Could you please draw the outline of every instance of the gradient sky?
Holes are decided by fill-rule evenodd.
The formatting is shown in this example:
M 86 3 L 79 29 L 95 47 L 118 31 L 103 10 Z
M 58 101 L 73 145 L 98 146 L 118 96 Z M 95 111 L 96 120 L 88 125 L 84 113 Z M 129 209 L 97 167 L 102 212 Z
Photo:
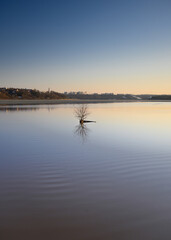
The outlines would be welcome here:
M 171 94 L 171 0 L 112 0 L 60 0 L 40 0 L 29 1 L 21 0 L 0 0 L 0 86 L 11 87 L 34 88 L 45 90 L 50 89 L 61 92 L 68 91 L 106 92 L 121 93 L 144 93 Z

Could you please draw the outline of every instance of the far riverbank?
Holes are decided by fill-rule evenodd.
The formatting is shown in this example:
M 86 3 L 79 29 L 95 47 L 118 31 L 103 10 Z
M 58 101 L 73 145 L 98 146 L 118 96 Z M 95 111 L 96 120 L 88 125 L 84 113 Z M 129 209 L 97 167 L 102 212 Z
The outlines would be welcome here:
M 104 103 L 118 103 L 135 102 L 171 102 L 171 100 L 113 100 L 115 99 L 109 100 L 91 100 L 69 99 L 51 100 L 20 100 L 22 99 L 18 100 L 9 99 L 7 100 L 0 100 L 0 106 L 15 105 L 44 105 L 61 104 L 87 104 Z
M 144 100 L 113 100 L 115 99 L 107 100 L 101 100 L 97 99 L 91 100 L 70 99 L 66 99 L 52 100 L 36 100 L 18 99 L 20 100 L 13 99 L 10 99 L 6 100 L 0 100 L 0 106 L 11 105 L 44 105 L 61 104 L 86 104 L 103 103 L 114 103 L 131 102 L 150 102 L 152 101 Z

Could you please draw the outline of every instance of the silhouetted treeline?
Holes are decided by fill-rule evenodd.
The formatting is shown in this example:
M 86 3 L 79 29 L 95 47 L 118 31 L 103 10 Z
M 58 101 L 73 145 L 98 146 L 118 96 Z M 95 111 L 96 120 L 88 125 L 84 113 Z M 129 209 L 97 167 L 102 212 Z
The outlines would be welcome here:
M 129 100 L 133 100 L 138 99 L 135 95 L 127 94 L 118 94 L 116 95 L 112 93 L 105 93 L 99 94 L 95 93 L 91 94 L 79 93 L 80 92 L 76 93 L 65 93 L 66 97 L 72 99 L 86 99 L 95 100 L 93 99 L 106 100 L 112 99 L 121 100 L 125 99 Z
M 34 89 L 28 89 L 10 88 L 0 88 L 0 99 L 65 99 L 66 97 L 65 95 L 54 91 L 41 92 L 41 91 Z
M 72 92 L 70 93 L 65 93 L 65 94 L 67 98 L 76 99 L 88 99 L 92 100 L 96 99 L 103 100 L 103 99 L 110 100 L 134 100 L 138 101 L 145 100 L 171 100 L 171 95 L 163 95 L 145 94 L 136 95 L 130 94 L 118 94 L 108 93 L 96 94 L 98 93 L 88 94 L 80 92 Z
M 95 100 L 137 100 L 135 101 L 144 100 L 171 100 L 171 95 L 156 95 L 144 94 L 140 95 L 126 94 L 103 93 L 99 94 L 97 93 L 89 94 L 81 92 L 69 92 L 61 93 L 53 91 L 49 91 L 51 90 L 45 92 L 34 89 L 11 88 L 10 88 L 0 88 L 0 99 L 38 99 L 42 100 L 45 99 L 66 99 Z
M 171 100 L 171 95 L 155 95 L 157 96 L 152 96 L 151 100 Z

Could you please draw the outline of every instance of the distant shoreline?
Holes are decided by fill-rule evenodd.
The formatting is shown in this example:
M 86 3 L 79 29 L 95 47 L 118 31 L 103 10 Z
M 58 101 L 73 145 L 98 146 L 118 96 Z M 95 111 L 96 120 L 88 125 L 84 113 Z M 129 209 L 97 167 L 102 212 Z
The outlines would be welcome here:
M 142 102 L 171 102 L 171 100 L 113 100 L 115 99 L 107 100 L 101 100 L 97 99 L 93 100 L 88 100 L 72 99 L 68 99 L 50 100 L 11 100 L 7 99 L 9 100 L 0 100 L 0 106 L 14 105 L 47 105 L 64 104 L 86 104 L 103 103 L 117 103 Z
M 7 105 L 47 105 L 64 104 L 81 104 L 98 103 L 112 103 L 117 102 L 137 102 L 134 100 L 113 100 L 115 99 L 107 100 L 100 100 L 98 99 L 90 100 L 86 99 L 88 100 L 82 99 L 84 100 L 76 99 L 66 99 L 42 100 L 25 100 L 27 99 L 20 100 L 12 99 L 14 100 L 9 99 L 7 100 L 0 100 L 0 106 Z

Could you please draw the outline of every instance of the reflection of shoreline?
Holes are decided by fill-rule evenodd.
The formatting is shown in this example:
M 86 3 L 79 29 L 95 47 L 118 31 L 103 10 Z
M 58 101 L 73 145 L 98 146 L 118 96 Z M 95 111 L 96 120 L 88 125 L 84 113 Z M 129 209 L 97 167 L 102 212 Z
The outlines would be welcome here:
M 0 107 L 0 112 L 8 112 L 23 111 L 37 111 L 41 108 L 35 107 L 26 107 L 28 108 L 24 107 Z
M 39 111 L 41 109 L 47 109 L 49 111 L 56 109 L 53 107 L 46 106 L 45 108 L 36 106 L 0 106 L 0 112 L 14 112 L 18 111 L 17 112 L 21 111 L 25 112 L 23 111 Z
M 170 100 L 160 101 L 155 100 L 157 101 L 143 100 L 109 100 L 85 100 L 73 99 L 49 100 L 23 100 L 19 99 L 21 100 L 0 100 L 0 105 L 5 105 L 3 106 L 11 105 L 15 106 L 16 105 L 37 105 L 54 104 L 83 104 L 105 103 L 116 103 L 137 102 L 171 102 Z

